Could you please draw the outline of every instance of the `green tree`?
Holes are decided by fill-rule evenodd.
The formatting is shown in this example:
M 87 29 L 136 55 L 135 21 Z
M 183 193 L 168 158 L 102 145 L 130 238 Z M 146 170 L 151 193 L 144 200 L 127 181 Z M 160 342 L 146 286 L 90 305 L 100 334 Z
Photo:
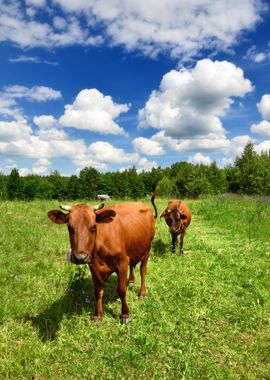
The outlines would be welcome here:
M 0 173 L 0 199 L 3 200 L 7 199 L 8 197 L 7 182 L 7 178 L 4 174 Z
M 166 176 L 163 176 L 161 180 L 159 181 L 157 186 L 158 190 L 158 194 L 161 196 L 165 196 L 169 197 L 174 196 L 175 192 L 175 183 L 170 179 Z
M 64 177 L 63 178 L 57 170 L 55 170 L 50 174 L 48 178 L 49 182 L 53 185 L 53 193 L 52 195 L 53 199 L 59 199 L 59 200 L 67 198 L 66 197 L 67 187 L 67 183 L 68 179 Z
M 17 199 L 22 199 L 23 197 L 23 185 L 22 180 L 17 169 L 15 168 L 13 169 L 12 169 L 10 174 L 8 178 L 7 185 L 7 189 L 8 199 L 12 200 Z
M 98 190 L 100 186 L 100 180 L 101 176 L 99 172 L 95 169 L 91 167 L 86 167 L 80 171 L 79 178 L 82 198 L 88 199 L 92 199 L 95 198 L 98 193 Z
M 236 168 L 240 170 L 240 192 L 247 194 L 262 194 L 263 190 L 262 185 L 262 178 L 261 167 L 259 164 L 260 159 L 254 149 L 253 143 L 249 142 L 245 147 L 241 157 L 237 157 L 235 163 Z
M 81 185 L 79 179 L 76 175 L 70 175 L 72 176 L 68 179 L 67 186 L 67 198 L 72 200 L 77 199 L 79 199 L 81 196 Z

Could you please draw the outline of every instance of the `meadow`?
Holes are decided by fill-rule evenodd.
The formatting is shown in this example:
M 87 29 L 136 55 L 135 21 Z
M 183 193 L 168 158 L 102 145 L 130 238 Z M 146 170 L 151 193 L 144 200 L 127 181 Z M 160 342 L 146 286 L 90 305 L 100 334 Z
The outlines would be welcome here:
M 120 304 L 116 291 L 117 279 L 113 273 L 106 285 L 104 296 L 104 320 L 95 324 L 88 318 L 95 308 L 92 279 L 87 267 L 70 264 L 66 261 L 65 252 L 69 244 L 66 226 L 55 225 L 47 217 L 47 211 L 58 207 L 60 203 L 55 201 L 11 202 L 1 201 L 0 206 L 1 229 L 0 234 L 0 379 L 161 379 L 270 379 L 270 200 L 224 196 L 220 197 L 187 201 L 194 215 L 184 242 L 185 256 L 170 253 L 170 236 L 164 221 L 158 218 L 147 275 L 148 298 L 143 301 L 138 298 L 140 280 L 139 269 L 135 271 L 135 286 L 128 291 L 127 298 L 133 320 L 127 325 L 119 324 Z M 159 216 L 167 204 L 167 199 L 156 199 Z

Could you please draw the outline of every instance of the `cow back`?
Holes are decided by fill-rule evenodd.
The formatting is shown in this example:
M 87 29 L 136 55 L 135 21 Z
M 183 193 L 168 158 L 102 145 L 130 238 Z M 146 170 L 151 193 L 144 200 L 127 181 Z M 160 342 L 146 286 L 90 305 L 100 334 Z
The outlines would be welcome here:
M 106 255 L 110 255 L 114 257 L 118 256 L 127 255 L 131 264 L 135 264 L 139 262 L 145 254 L 149 252 L 155 232 L 155 221 L 152 209 L 148 206 L 141 202 L 127 202 L 118 205 L 105 207 L 103 210 L 107 209 L 114 210 L 116 213 L 113 222 L 98 225 L 97 236 L 97 245 L 103 245 L 106 251 Z

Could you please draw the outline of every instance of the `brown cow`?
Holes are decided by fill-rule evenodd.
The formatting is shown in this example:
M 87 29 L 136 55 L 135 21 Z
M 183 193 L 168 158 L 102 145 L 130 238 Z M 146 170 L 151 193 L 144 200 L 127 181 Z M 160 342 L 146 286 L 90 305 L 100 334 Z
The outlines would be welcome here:
M 183 247 L 183 243 L 186 230 L 189 225 L 191 221 L 191 212 L 189 208 L 185 202 L 181 200 L 176 199 L 168 202 L 168 204 L 166 208 L 163 212 L 160 217 L 164 217 L 166 222 L 169 227 L 169 230 L 171 234 L 172 242 L 172 250 L 175 254 L 175 249 L 178 235 L 180 235 L 180 254 L 182 255 L 184 254 Z
M 145 283 L 146 267 L 152 242 L 155 232 L 155 227 L 156 209 L 152 198 L 152 202 L 155 209 L 155 216 L 154 218 L 152 208 L 140 202 L 129 202 L 103 208 L 103 205 L 97 209 L 85 204 L 80 204 L 73 206 L 61 206 L 70 213 L 64 213 L 58 210 L 52 210 L 48 212 L 48 216 L 54 223 L 61 224 L 67 223 L 68 227 L 71 247 L 71 261 L 75 264 L 88 264 L 92 275 L 94 285 L 96 304 L 93 320 L 101 320 L 103 313 L 102 301 L 104 285 L 112 273 L 116 272 L 118 276 L 118 294 L 122 303 L 122 311 L 120 317 L 121 323 L 127 323 L 130 321 L 129 314 L 129 309 L 126 300 L 126 294 L 128 267 L 130 267 L 130 272 L 129 283 L 134 282 L 134 269 L 137 263 L 141 262 L 140 268 L 141 280 L 141 286 L 139 294 L 140 298 L 145 298 L 147 294 Z

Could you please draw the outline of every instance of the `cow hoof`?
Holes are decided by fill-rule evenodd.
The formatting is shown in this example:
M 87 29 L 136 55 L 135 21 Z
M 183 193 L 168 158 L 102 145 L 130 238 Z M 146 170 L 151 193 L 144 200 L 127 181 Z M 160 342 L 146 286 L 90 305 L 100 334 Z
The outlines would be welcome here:
M 147 299 L 147 295 L 141 295 L 143 294 L 139 295 L 139 299 L 142 300 L 146 300 Z
M 129 323 L 131 320 L 131 318 L 126 316 L 125 317 L 121 316 L 120 317 L 120 322 L 121 324 L 125 324 L 125 325 Z
M 97 316 L 93 315 L 91 317 L 90 315 L 90 320 L 94 322 L 98 322 L 102 321 L 102 317 L 101 316 Z
M 132 288 L 134 285 L 134 281 L 128 281 L 127 286 L 129 287 L 127 288 Z

